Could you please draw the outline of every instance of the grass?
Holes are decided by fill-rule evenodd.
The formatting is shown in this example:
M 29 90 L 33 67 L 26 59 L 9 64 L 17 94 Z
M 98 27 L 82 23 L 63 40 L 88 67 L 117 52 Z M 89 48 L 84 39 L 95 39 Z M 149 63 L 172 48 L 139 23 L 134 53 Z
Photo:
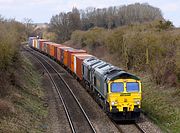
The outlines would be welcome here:
M 142 79 L 143 81 L 143 96 L 142 107 L 145 112 L 147 112 L 148 115 L 163 131 L 173 133 L 179 133 L 180 131 L 180 88 L 176 88 L 165 86 L 157 86 L 155 83 L 151 82 L 149 74 L 145 76 L 144 75 Z
M 47 118 L 48 113 L 47 108 L 43 106 L 44 102 L 43 99 L 44 95 L 43 90 L 41 87 L 41 76 L 37 73 L 28 59 L 24 58 L 22 62 L 22 68 L 18 69 L 17 72 L 19 80 L 19 84 L 15 86 L 12 90 L 11 94 L 3 100 L 5 101 L 9 101 L 9 102 L 13 109 L 14 107 L 14 111 L 10 113 L 8 112 L 2 117 L 0 117 L 0 132 L 16 133 L 23 132 L 35 132 L 37 133 L 46 131 L 48 127 L 46 118 Z

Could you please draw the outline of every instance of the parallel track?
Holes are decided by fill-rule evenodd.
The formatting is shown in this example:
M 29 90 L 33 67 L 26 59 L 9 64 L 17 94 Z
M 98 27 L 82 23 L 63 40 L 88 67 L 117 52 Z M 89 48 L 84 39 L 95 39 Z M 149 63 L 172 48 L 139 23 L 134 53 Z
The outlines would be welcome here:
M 73 133 L 82 132 L 91 132 L 96 133 L 96 131 L 87 115 L 82 107 L 80 103 L 73 92 L 69 86 L 63 78 L 53 66 L 48 62 L 46 60 L 40 53 L 33 51 L 35 50 L 30 50 L 26 48 L 26 50 L 32 54 L 35 60 L 41 64 L 49 76 L 51 80 L 51 81 L 55 88 L 62 103 L 68 120 L 71 130 Z M 61 87 L 61 88 L 59 87 L 60 85 Z
M 50 69 L 54 69 L 53 70 L 58 76 L 62 81 L 64 84 L 68 89 L 71 94 L 81 110 L 83 114 L 88 122 L 88 123 L 92 130 L 92 132 L 96 133 L 96 131 L 92 124 L 91 123 L 87 115 L 82 107 L 80 103 L 73 92 L 69 86 L 57 70 L 42 56 L 45 56 L 36 51 L 31 49 L 32 50 L 27 49 L 29 50 L 25 49 L 29 52 L 32 53 L 32 54 L 37 61 L 42 65 L 48 74 L 60 98 L 64 107 L 69 124 L 73 133 L 76 133 L 77 132 L 71 119 L 71 117 L 68 110 L 66 103 L 64 101 L 66 100 L 64 100 L 60 91 L 58 87 L 57 86 L 57 85 L 46 66 L 41 62 L 42 60 L 47 64 L 48 64 Z M 136 130 L 137 130 L 142 133 L 147 133 L 136 123 L 128 125 L 131 126 L 135 128 L 136 126 Z M 119 132 L 124 133 L 126 132 L 122 130 L 119 124 L 118 124 L 113 121 L 112 121 L 116 127 L 119 131 Z M 86 129 L 85 131 L 87 132 Z M 42 59 L 39 59 L 40 58 Z

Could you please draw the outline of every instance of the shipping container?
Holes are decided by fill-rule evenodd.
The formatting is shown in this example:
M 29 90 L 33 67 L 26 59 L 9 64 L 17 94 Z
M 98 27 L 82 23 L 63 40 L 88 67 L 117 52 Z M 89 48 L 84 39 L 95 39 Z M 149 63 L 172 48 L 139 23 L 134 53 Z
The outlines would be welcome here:
M 35 45 L 35 37 L 32 41 L 32 46 L 34 49 Z
M 70 70 L 75 73 L 75 72 L 76 64 L 75 66 L 76 62 L 76 57 L 79 56 L 93 56 L 86 53 L 73 53 L 75 54 L 71 54 L 71 65 Z
M 46 44 L 47 50 L 47 54 L 50 55 L 50 44 L 53 42 L 47 42 Z
M 42 42 L 41 49 L 42 52 L 44 52 L 44 43 L 46 42 Z
M 81 80 L 83 79 L 83 72 L 82 67 L 83 69 L 82 65 L 84 60 L 92 57 L 92 55 L 85 55 L 87 56 L 82 55 L 79 55 L 75 56 L 76 59 L 74 63 L 75 68 L 74 66 L 74 71 L 77 77 Z
M 70 50 L 68 50 L 67 53 L 68 53 L 67 56 L 68 60 L 67 65 L 70 70 L 71 68 L 71 61 L 73 58 L 73 56 L 71 57 L 72 54 L 81 53 L 88 53 L 84 50 L 72 49 Z
M 50 48 L 49 54 L 50 56 L 54 56 L 54 46 L 51 42 L 51 44 L 49 44 L 49 48 Z
M 57 54 L 57 49 L 55 49 L 55 46 L 59 46 L 61 44 L 51 43 L 50 46 L 50 56 L 55 57 L 55 54 Z
M 60 47 L 60 54 L 61 52 L 60 62 L 62 62 L 66 67 L 68 63 L 68 52 L 66 51 L 71 50 L 73 50 L 73 48 L 69 47 Z
M 42 45 L 43 43 L 42 47 L 42 51 L 45 53 L 48 53 L 48 48 L 47 44 L 51 42 L 43 42 Z
M 40 43 L 38 38 L 37 41 L 37 49 L 40 50 Z
M 33 39 L 37 38 L 35 37 L 29 37 L 29 39 L 28 43 L 31 48 L 33 45 Z
M 37 38 L 34 38 L 33 40 L 32 47 L 37 48 Z
M 38 40 L 36 37 L 34 40 L 34 48 L 36 48 L 37 50 Z
M 43 42 L 47 42 L 49 41 L 44 39 L 40 39 L 38 40 L 39 44 L 39 50 L 42 51 L 43 51 Z
M 48 55 L 52 55 L 54 52 L 52 47 L 50 46 L 53 44 L 57 44 L 53 42 L 48 42 L 46 43 L 47 47 L 46 45 L 47 49 L 47 53 Z
M 60 45 L 62 46 L 58 46 L 57 49 L 57 55 L 56 59 L 61 62 L 61 50 L 62 52 L 61 48 L 71 48 L 64 45 Z
M 54 45 L 54 55 L 55 59 L 59 60 L 57 59 L 58 55 L 58 47 L 64 47 L 64 45 L 60 44 L 56 44 L 58 45 Z

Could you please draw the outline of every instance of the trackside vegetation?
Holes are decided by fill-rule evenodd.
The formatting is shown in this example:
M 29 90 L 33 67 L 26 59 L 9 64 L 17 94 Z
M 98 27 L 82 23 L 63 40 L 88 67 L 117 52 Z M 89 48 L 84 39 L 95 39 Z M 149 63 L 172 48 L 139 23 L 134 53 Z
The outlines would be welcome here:
M 0 99 L 0 131 L 3 132 L 13 133 L 16 132 L 44 132 L 47 130 L 48 126 L 46 122 L 46 120 L 48 113 L 47 108 L 43 106 L 44 102 L 43 97 L 44 99 L 44 94 L 43 90 L 41 86 L 41 77 L 39 73 L 37 73 L 35 69 L 30 62 L 25 56 L 24 58 L 21 62 L 21 66 L 20 66 L 16 69 L 14 73 L 16 78 L 15 83 L 12 89 L 6 97 Z
M 23 132 L 42 132 L 46 130 L 47 126 L 45 122 L 45 119 L 47 115 L 47 108 L 43 107 L 43 101 L 42 99 L 44 95 L 40 82 L 41 82 L 41 78 L 39 74 L 37 74 L 35 70 L 28 60 L 20 54 L 20 43 L 26 40 L 27 38 L 26 30 L 26 26 L 18 22 L 13 19 L 5 19 L 0 16 L 0 132 L 6 133 Z
M 180 132 L 180 117 L 179 119 L 180 113 L 180 63 L 180 30 L 173 27 L 172 23 L 169 21 L 165 21 L 158 20 L 142 24 L 132 24 L 115 28 L 111 30 L 96 27 L 88 30 L 89 31 L 82 31 L 78 30 L 72 33 L 71 37 L 72 45 L 80 47 L 85 49 L 89 51 L 89 52 L 98 56 L 97 52 L 103 54 L 101 57 L 111 63 L 134 73 L 140 76 L 143 82 L 143 100 L 142 107 L 145 112 L 147 112 L 148 116 L 156 122 L 164 131 L 169 132 Z M 99 49 L 102 52 L 98 52 Z
M 176 32 L 180 32 L 174 29 L 171 24 L 165 30 L 159 27 L 162 25 L 161 21 L 154 21 L 156 22 L 141 24 L 133 24 L 126 26 L 120 27 L 112 30 L 108 30 L 101 28 L 94 28 L 87 31 L 76 31 L 72 34 L 71 39 L 74 44 L 80 44 L 82 48 L 84 47 L 88 47 L 90 51 L 93 51 L 97 46 L 101 46 L 105 47 L 109 54 L 116 56 L 115 64 L 129 70 L 142 71 L 147 71 L 151 73 L 152 78 L 158 85 L 167 83 L 171 86 L 177 86 L 179 82 L 180 78 L 179 54 L 180 40 L 180 35 Z M 163 22 L 163 24 L 170 23 L 168 22 Z
M 13 74 L 14 72 L 13 67 L 15 70 L 17 66 L 18 68 L 19 50 L 20 42 L 24 40 L 25 40 L 25 34 L 24 29 L 25 31 L 25 26 L 22 24 L 12 19 L 13 20 L 8 20 L 0 17 L 0 75 L 1 73 L 0 80 L 0 85 L 1 83 L 0 90 L 0 97 L 2 97 L 6 96 L 11 88 L 9 85 L 13 84 L 13 79 L 14 75 Z

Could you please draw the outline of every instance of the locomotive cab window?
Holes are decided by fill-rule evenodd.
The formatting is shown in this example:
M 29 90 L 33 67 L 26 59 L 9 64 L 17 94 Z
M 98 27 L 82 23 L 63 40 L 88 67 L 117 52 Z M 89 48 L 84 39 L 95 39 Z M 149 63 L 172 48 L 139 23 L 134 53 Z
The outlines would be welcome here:
M 139 83 L 135 82 L 128 82 L 126 85 L 126 91 L 129 92 L 139 92 Z
M 124 90 L 124 84 L 119 82 L 115 82 L 111 84 L 111 92 L 123 92 Z

